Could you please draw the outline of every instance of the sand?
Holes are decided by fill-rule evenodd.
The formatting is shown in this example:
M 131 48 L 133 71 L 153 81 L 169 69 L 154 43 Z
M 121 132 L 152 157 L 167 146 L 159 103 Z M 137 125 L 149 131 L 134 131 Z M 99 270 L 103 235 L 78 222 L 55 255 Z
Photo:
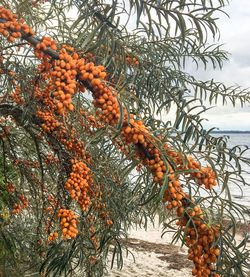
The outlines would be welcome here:
M 116 268 L 108 269 L 108 273 L 104 276 L 109 277 L 139 277 L 155 276 L 168 277 L 172 276 L 179 277 L 191 277 L 192 263 L 187 258 L 187 247 L 181 247 L 180 243 L 176 244 L 171 244 L 172 236 L 169 232 L 161 239 L 161 234 L 162 228 L 156 226 L 150 225 L 146 231 L 140 228 L 134 228 L 130 230 L 129 237 L 127 245 L 129 250 L 133 253 L 134 257 L 130 254 L 123 257 L 123 266 L 122 271 Z M 238 240 L 242 239 L 239 233 L 237 236 Z M 247 246 L 250 250 L 250 241 Z
M 133 253 L 134 257 L 130 254 L 123 260 L 124 264 L 122 270 L 115 268 L 111 269 L 105 276 L 110 277 L 118 277 L 157 276 L 168 277 L 172 276 L 179 277 L 188 277 L 192 276 L 191 271 L 192 267 L 192 263 L 187 260 L 187 250 L 185 247 L 181 248 L 180 245 L 171 245 L 171 234 L 168 233 L 161 239 L 161 228 L 150 225 L 146 232 L 144 229 L 136 228 L 131 229 L 129 233 L 128 246 L 129 250 Z

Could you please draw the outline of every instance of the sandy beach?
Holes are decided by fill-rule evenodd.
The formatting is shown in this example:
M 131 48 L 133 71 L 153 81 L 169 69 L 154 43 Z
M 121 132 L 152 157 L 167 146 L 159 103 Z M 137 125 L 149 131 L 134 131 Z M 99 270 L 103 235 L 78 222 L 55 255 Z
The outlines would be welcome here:
M 134 257 L 130 254 L 126 257 L 124 255 L 124 264 L 122 270 L 115 268 L 109 270 L 105 277 L 128 277 L 155 276 L 168 277 L 172 276 L 179 277 L 191 277 L 192 263 L 187 258 L 187 247 L 180 247 L 180 244 L 171 244 L 172 237 L 170 233 L 165 234 L 163 238 L 161 238 L 161 232 L 162 228 L 157 225 L 150 225 L 146 232 L 144 229 L 136 228 L 131 229 L 129 233 L 128 246 L 129 250 L 133 253 Z M 237 239 L 241 240 L 241 233 L 237 234 Z M 247 246 L 250 250 L 250 241 Z
M 185 247 L 181 248 L 180 245 L 172 245 L 171 242 L 172 237 L 170 233 L 165 234 L 163 238 L 161 238 L 161 231 L 162 227 L 154 226 L 151 223 L 148 227 L 147 231 L 138 227 L 131 229 L 129 233 L 128 246 L 129 250 L 133 253 L 134 257 L 130 254 L 126 257 L 124 257 L 124 264 L 122 270 L 116 269 L 115 267 L 108 272 L 105 276 L 110 277 L 126 277 L 130 276 L 134 277 L 141 276 L 161 276 L 166 277 L 170 276 L 183 277 L 188 277 L 193 275 L 191 273 L 192 263 L 186 258 L 187 254 L 187 250 Z

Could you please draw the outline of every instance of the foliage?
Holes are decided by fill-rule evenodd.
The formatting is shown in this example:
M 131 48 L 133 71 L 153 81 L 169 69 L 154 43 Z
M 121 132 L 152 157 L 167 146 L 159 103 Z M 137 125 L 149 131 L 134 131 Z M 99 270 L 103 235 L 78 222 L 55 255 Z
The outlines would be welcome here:
M 216 19 L 228 1 L 179 0 L 157 1 L 146 0 L 110 1 L 97 0 L 89 1 L 70 0 L 32 1 L 3 1 L 0 10 L 0 71 L 1 94 L 0 111 L 1 165 L 0 186 L 0 234 L 1 240 L 0 267 L 4 274 L 31 274 L 39 272 L 45 276 L 74 276 L 84 272 L 86 276 L 102 276 L 107 265 L 106 260 L 109 253 L 113 252 L 112 265 L 117 261 L 117 266 L 122 268 L 122 257 L 126 246 L 123 239 L 132 223 L 144 222 L 144 226 L 158 214 L 168 228 L 174 229 L 173 241 L 180 239 L 189 249 L 189 257 L 194 263 L 193 276 L 244 276 L 249 264 L 249 251 L 245 248 L 247 237 L 238 246 L 234 239 L 237 220 L 245 220 L 244 212 L 247 208 L 232 201 L 230 191 L 230 182 L 241 188 L 248 185 L 242 176 L 242 165 L 250 163 L 246 157 L 247 147 L 237 146 L 232 149 L 228 148 L 226 137 L 213 137 L 212 130 L 203 129 L 204 100 L 208 98 L 211 104 L 221 100 L 244 105 L 249 103 L 249 92 L 238 87 L 228 87 L 214 80 L 200 81 L 185 72 L 185 65 L 193 61 L 198 67 L 211 65 L 215 68 L 222 66 L 228 55 L 218 44 L 208 44 L 209 39 L 218 37 Z M 165 120 L 175 111 L 175 120 Z M 227 220 L 233 224 L 227 226 L 223 223 Z

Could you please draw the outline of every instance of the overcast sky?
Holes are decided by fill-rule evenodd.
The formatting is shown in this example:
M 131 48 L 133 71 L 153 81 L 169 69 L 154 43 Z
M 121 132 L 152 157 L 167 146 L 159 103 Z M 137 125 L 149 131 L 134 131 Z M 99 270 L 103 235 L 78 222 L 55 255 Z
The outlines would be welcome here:
M 211 70 L 203 72 L 199 71 L 194 74 L 205 80 L 213 78 L 216 80 L 221 81 L 228 85 L 233 85 L 237 84 L 242 86 L 245 88 L 250 88 L 250 0 L 231 0 L 229 6 L 224 10 L 229 14 L 230 18 L 226 17 L 221 14 L 218 23 L 218 25 L 221 31 L 220 43 L 224 43 L 224 49 L 231 53 L 229 62 L 225 63 L 222 70 Z M 219 106 L 207 112 L 205 117 L 209 120 L 206 124 L 206 127 L 217 127 L 223 130 L 250 130 L 250 105 L 248 105 L 242 109 L 240 107 L 234 108 L 230 106 L 226 108 Z

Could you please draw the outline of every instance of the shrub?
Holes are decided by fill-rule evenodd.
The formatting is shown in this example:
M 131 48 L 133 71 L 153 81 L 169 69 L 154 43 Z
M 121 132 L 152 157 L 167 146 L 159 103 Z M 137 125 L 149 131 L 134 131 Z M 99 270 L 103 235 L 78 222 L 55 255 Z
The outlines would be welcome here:
M 118 267 L 122 266 L 122 252 L 125 246 L 123 239 L 132 223 L 154 218 L 156 214 L 170 220 L 169 226 L 175 230 L 174 240 L 180 239 L 189 249 L 188 257 L 195 264 L 191 274 L 198 276 L 243 276 L 248 266 L 249 251 L 245 249 L 246 238 L 238 246 L 235 240 L 236 219 L 244 220 L 245 207 L 232 201 L 228 184 L 237 179 L 237 186 L 247 185 L 241 174 L 241 165 L 250 163 L 244 155 L 247 148 L 242 147 L 228 148 L 226 137 L 213 137 L 212 130 L 203 129 L 202 113 L 207 110 L 202 101 L 207 97 L 215 104 L 220 98 L 233 102 L 250 103 L 247 92 L 212 81 L 201 82 L 185 72 L 182 64 L 191 59 L 201 66 L 209 64 L 221 67 L 228 54 L 216 44 L 206 46 L 208 36 L 217 34 L 216 15 L 225 5 L 224 0 L 206 4 L 202 1 L 113 1 L 109 4 L 104 1 L 54 1 L 17 1 L 9 3 L 4 2 L 0 8 L 1 84 L 0 123 L 1 137 L 1 182 L 0 193 L 1 225 L 0 234 L 1 238 L 0 267 L 5 276 L 40 272 L 42 276 L 73 276 L 78 272 L 85 272 L 86 276 L 103 276 L 108 252 L 113 251 L 112 264 L 116 259 Z M 176 110 L 174 121 L 168 121 L 168 114 Z M 231 225 L 223 224 L 226 219 L 232 221 Z M 208 193 L 204 198 L 202 191 Z

